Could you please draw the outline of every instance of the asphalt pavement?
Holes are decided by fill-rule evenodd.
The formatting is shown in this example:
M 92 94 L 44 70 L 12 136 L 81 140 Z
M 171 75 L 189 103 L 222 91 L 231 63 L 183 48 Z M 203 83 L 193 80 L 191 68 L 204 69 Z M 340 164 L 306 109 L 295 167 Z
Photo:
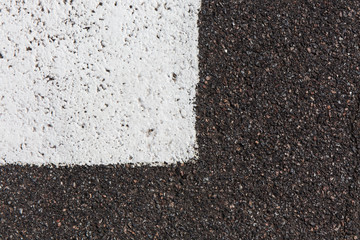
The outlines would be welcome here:
M 197 120 L 196 124 L 199 158 L 195 162 L 159 167 L 133 167 L 129 165 L 54 167 L 37 167 L 10 165 L 0 167 L 0 239 L 308 239 L 360 239 L 360 51 L 360 1 L 295 0 L 281 1 L 259 0 L 248 1 L 236 0 L 203 0 L 199 18 L 199 55 L 200 81 L 198 85 L 196 102 Z

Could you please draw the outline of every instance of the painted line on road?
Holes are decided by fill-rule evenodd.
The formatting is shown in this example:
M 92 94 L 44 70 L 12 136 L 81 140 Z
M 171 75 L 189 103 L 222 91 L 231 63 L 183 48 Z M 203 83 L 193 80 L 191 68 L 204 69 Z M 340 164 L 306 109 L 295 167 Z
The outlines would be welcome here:
M 0 164 L 30 164 L 81 165 L 131 163 L 146 163 L 153 164 L 182 162 L 196 158 L 196 140 L 194 104 L 198 77 L 198 30 L 197 23 L 200 0 L 129 0 L 111 1 L 45 0 L 41 1 L 3 1 L 0 6 Z

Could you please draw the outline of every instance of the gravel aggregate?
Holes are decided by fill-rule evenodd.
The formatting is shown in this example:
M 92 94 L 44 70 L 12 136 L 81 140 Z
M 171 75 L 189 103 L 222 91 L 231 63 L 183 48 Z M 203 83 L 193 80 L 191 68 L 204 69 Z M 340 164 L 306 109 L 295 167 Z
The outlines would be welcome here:
M 197 126 L 199 157 L 195 162 L 161 167 L 136 167 L 115 165 L 92 167 L 39 167 L 8 165 L 0 167 L 0 239 L 6 239 L 340 239 L 360 239 L 360 233 L 360 64 L 359 40 L 360 36 L 360 1 L 292 0 L 281 1 L 259 0 L 246 1 L 236 0 L 203 0 L 199 19 L 200 79 L 197 91 Z

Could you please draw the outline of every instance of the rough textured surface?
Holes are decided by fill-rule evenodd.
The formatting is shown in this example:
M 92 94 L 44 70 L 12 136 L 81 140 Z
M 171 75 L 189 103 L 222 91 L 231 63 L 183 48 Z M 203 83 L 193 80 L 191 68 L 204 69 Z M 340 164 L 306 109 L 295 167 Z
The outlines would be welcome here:
M 360 191 L 359 164 L 360 120 L 359 105 L 360 77 L 358 68 L 360 57 L 358 48 L 360 8 L 358 1 L 266 1 L 262 0 L 248 1 L 204 1 L 200 15 L 200 81 L 197 98 L 197 126 L 200 157 L 197 163 L 170 167 L 130 168 L 123 166 L 62 168 L 57 169 L 10 166 L 1 167 L 0 218 L 0 232 L 4 238 L 33 238 L 46 239 L 52 236 L 62 239 L 202 239 L 348 239 L 360 239 Z
M 198 79 L 198 34 L 197 23 L 200 0 L 177 1 L 173 0 L 145 1 L 141 0 L 71 1 L 56 0 L 58 1 L 3 1 L 0 5 L 0 52 L 2 56 L 0 68 L 0 164 L 16 163 L 43 164 L 98 164 L 171 162 L 188 160 L 196 156 L 196 142 L 194 101 Z

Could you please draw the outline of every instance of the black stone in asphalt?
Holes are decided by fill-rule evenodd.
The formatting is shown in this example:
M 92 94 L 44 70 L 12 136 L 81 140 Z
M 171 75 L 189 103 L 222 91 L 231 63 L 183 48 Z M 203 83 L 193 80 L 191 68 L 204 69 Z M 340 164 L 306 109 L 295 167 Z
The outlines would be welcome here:
M 285 0 L 281 1 L 259 0 L 248 1 L 236 0 L 203 0 L 199 23 L 200 31 L 200 80 L 197 97 L 197 127 L 200 158 L 195 162 L 166 167 L 148 167 L 110 166 L 61 168 L 18 166 L 10 165 L 0 167 L 0 239 L 342 239 L 360 239 L 360 50 L 360 2 L 349 0 Z

